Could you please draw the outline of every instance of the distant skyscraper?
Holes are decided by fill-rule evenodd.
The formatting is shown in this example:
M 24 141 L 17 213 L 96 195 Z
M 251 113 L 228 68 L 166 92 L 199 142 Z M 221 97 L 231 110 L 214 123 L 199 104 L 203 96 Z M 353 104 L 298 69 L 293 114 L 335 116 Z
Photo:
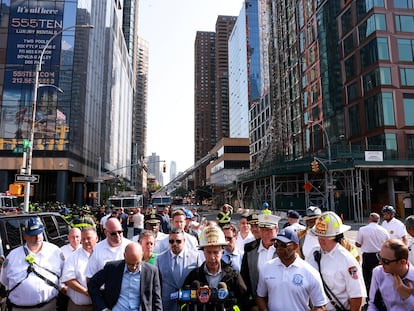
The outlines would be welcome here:
M 216 114 L 217 118 L 216 129 L 217 134 L 216 142 L 225 137 L 229 137 L 230 132 L 229 119 L 229 79 L 228 46 L 229 38 L 237 18 L 233 16 L 219 16 L 216 23 L 215 46 L 216 55 L 215 59 L 216 63 Z
M 194 87 L 195 85 L 194 96 L 194 120 L 195 124 L 194 147 L 194 162 L 196 162 L 207 154 L 215 144 L 217 139 L 216 132 L 216 114 L 215 97 L 216 93 L 215 84 L 215 33 L 198 31 L 196 34 L 195 45 L 195 68 L 194 72 L 195 76 Z M 200 168 L 195 173 L 195 186 L 201 185 L 201 181 L 205 179 L 205 172 L 204 168 Z
M 148 173 L 153 175 L 159 184 L 160 184 L 160 177 L 161 173 L 160 164 L 160 156 L 156 155 L 156 153 L 152 153 L 151 155 L 147 157 L 147 161 L 146 161 L 148 169 Z
M 229 135 L 229 117 L 228 104 L 229 100 L 228 79 L 228 39 L 236 21 L 236 17 L 230 16 L 219 16 L 216 23 L 216 32 L 206 32 L 198 31 L 196 35 L 195 46 L 195 97 L 194 101 L 195 121 L 195 153 L 195 162 L 203 158 L 215 145 L 220 137 L 224 135 Z M 201 166 L 195 173 L 194 187 L 204 184 L 206 176 L 205 171 L 205 166 Z
M 247 52 L 248 50 L 246 25 L 247 21 L 246 14 L 245 5 L 243 5 L 232 32 L 229 41 L 229 103 L 230 135 L 231 138 L 245 138 L 249 137 L 249 118 L 248 114 L 249 108 L 249 92 L 248 69 L 248 63 Z
M 132 159 L 132 163 L 139 165 L 132 166 L 132 173 L 131 184 L 139 194 L 146 191 L 143 188 L 143 170 L 140 164 L 146 153 L 147 121 L 147 116 L 146 112 L 147 108 L 148 74 L 148 42 L 138 36 L 138 44 L 136 62 L 136 87 L 134 97 L 133 128 Z
M 177 175 L 177 166 L 175 161 L 171 161 L 169 171 L 170 177 L 170 181 L 174 179 Z

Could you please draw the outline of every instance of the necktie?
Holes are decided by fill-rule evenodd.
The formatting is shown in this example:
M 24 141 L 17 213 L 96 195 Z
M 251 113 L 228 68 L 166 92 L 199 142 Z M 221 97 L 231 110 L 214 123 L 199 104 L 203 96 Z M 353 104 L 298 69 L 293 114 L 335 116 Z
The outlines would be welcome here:
M 181 276 L 179 261 L 179 257 L 178 256 L 174 256 L 176 257 L 173 257 L 173 275 L 174 279 L 178 282 L 180 280 Z
M 232 254 L 228 254 L 227 257 L 228 255 L 228 263 L 231 267 L 233 263 L 232 260 Z

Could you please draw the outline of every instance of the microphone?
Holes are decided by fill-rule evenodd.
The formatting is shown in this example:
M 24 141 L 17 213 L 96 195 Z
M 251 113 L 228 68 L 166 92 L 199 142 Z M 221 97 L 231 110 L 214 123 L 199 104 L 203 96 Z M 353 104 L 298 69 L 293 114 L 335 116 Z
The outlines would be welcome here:
M 221 303 L 220 304 L 220 310 L 223 311 L 225 310 L 224 306 L 224 302 L 227 297 L 229 296 L 229 292 L 227 288 L 227 284 L 223 282 L 219 282 L 218 285 L 218 292 L 217 297 L 218 295 L 218 299 Z
M 191 285 L 190 293 L 190 297 L 191 301 L 197 301 L 197 289 L 201 287 L 201 283 L 197 280 L 194 280 Z
M 211 290 L 206 284 L 205 286 L 199 287 L 197 290 L 197 298 L 200 303 L 205 304 L 209 302 L 211 297 Z
M 229 292 L 227 286 L 228 285 L 224 282 L 219 282 L 218 285 L 218 298 L 219 300 L 223 300 L 227 298 L 229 296 Z
M 197 292 L 198 288 L 202 287 L 201 286 L 201 284 L 198 280 L 194 280 L 191 285 L 190 294 L 190 301 L 193 302 L 194 302 L 193 307 L 193 311 L 197 311 L 198 309 L 197 301 L 198 302 L 197 296 L 198 298 Z
M 181 297 L 181 290 L 180 290 L 170 293 L 170 300 L 179 300 Z
M 180 300 L 185 301 L 190 301 L 191 297 L 190 296 L 190 287 L 189 285 L 185 285 L 181 291 Z

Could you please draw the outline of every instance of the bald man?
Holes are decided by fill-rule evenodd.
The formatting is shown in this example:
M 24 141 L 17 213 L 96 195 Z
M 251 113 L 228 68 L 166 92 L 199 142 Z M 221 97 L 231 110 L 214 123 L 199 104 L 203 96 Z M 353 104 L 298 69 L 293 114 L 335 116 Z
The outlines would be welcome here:
M 121 224 L 117 218 L 111 218 L 107 220 L 106 225 L 105 234 L 106 238 L 98 243 L 96 245 L 85 270 L 85 276 L 89 279 L 97 272 L 103 268 L 107 261 L 122 260 L 125 248 L 131 241 L 127 239 L 123 236 L 123 230 Z
M 162 311 L 161 290 L 158 271 L 157 267 L 142 261 L 143 253 L 142 247 L 139 243 L 133 242 L 126 246 L 123 260 L 114 261 L 106 263 L 103 269 L 96 273 L 90 280 L 88 284 L 88 289 L 94 310 L 111 310 L 115 308 L 118 310 L 137 310 L 150 311 L 157 310 Z M 103 292 L 100 289 L 103 284 L 105 288 Z M 145 284 L 145 286 L 140 285 Z

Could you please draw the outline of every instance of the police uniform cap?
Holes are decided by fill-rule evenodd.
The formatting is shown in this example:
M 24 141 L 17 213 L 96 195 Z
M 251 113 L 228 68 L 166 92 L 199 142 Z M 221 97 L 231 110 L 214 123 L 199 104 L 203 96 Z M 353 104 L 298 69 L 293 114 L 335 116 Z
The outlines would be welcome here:
M 247 219 L 248 223 L 251 225 L 258 225 L 258 215 L 256 214 L 252 214 L 248 216 Z
M 264 228 L 272 229 L 278 227 L 278 223 L 281 218 L 281 217 L 274 215 L 264 214 L 260 214 L 258 217 L 259 227 Z
M 145 214 L 144 221 L 145 223 L 154 224 L 159 224 L 161 222 L 162 218 L 161 216 L 157 214 L 151 214 L 153 213 L 146 215 Z

